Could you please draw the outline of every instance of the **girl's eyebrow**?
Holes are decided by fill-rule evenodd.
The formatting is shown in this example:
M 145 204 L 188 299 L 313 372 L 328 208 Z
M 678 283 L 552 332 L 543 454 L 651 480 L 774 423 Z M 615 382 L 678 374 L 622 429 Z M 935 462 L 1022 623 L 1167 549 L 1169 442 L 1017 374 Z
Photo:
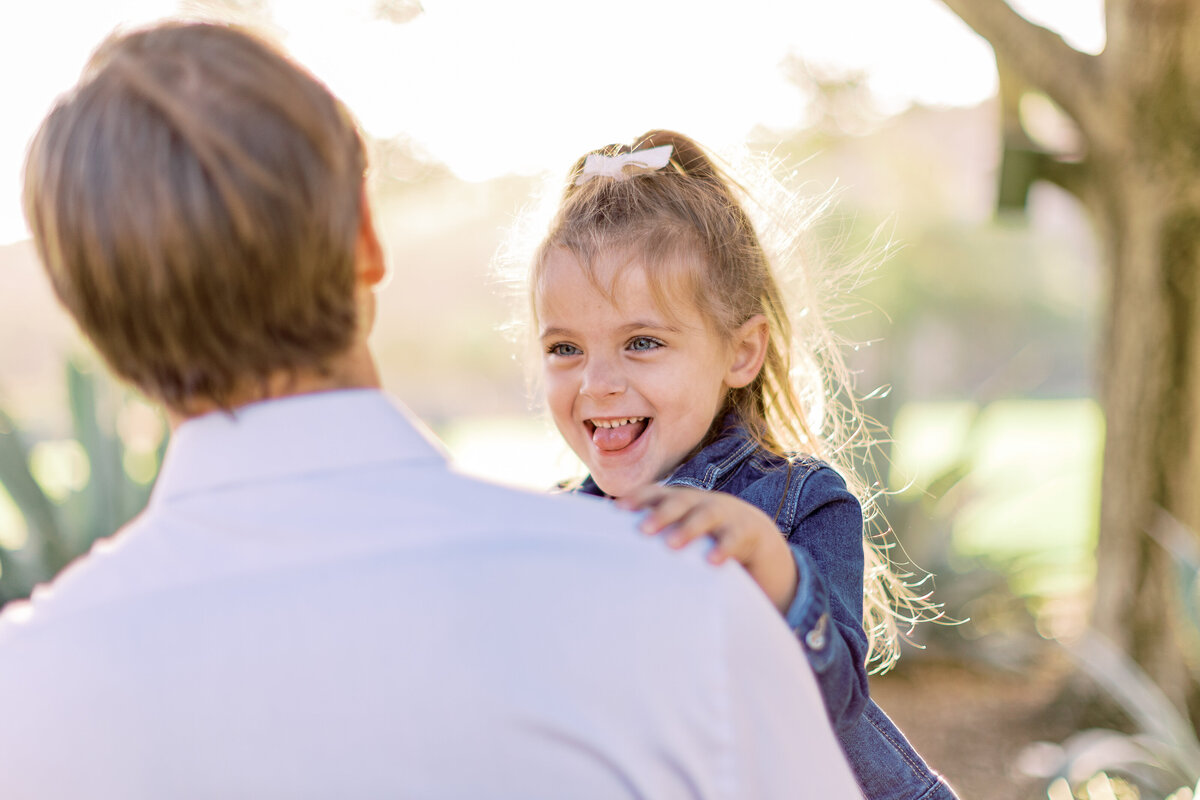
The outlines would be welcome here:
M 637 320 L 626 324 L 617 329 L 620 334 L 628 334 L 640 330 L 649 330 L 673 333 L 681 333 L 682 329 L 677 326 L 668 324 L 658 321 Z M 559 337 L 569 337 L 574 335 L 573 331 L 562 327 L 550 327 L 543 330 L 540 334 L 540 338 Z
M 652 330 L 673 333 L 680 333 L 682 329 L 680 327 L 659 321 L 636 320 L 621 327 L 619 330 L 624 333 L 630 333 L 637 330 Z
M 540 334 L 539 338 L 556 337 L 568 337 L 573 333 L 567 329 L 559 327 L 551 327 L 543 330 Z

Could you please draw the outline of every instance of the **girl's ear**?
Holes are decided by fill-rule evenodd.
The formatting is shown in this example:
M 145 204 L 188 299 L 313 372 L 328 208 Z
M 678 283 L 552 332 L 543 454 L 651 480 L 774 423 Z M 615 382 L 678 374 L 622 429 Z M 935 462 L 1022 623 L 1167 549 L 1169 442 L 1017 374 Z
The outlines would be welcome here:
M 733 358 L 725 379 L 726 385 L 733 389 L 741 388 L 751 383 L 758 375 L 762 367 L 768 347 L 770 334 L 769 325 L 764 315 L 759 314 L 752 317 L 735 331 L 731 344 Z

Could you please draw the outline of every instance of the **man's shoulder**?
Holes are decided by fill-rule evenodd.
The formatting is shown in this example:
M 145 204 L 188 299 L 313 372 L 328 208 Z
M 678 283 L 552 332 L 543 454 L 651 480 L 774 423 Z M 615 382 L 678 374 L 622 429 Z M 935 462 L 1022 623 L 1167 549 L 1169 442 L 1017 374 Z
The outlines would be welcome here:
M 539 548 L 566 558 L 625 562 L 629 568 L 645 568 L 658 580 L 718 582 L 718 571 L 702 557 L 710 545 L 706 539 L 681 552 L 667 547 L 660 537 L 648 537 L 637 529 L 639 515 L 619 509 L 606 499 L 573 493 L 539 493 L 505 486 L 464 476 L 457 476 L 459 496 L 454 505 L 465 530 L 482 530 L 497 542 L 536 542 Z M 625 582 L 632 580 L 634 573 L 625 573 Z
M 0 643 L 39 634 L 82 616 L 107 623 L 143 603 L 164 607 L 193 593 L 209 593 L 217 604 L 224 602 L 217 588 L 252 583 L 262 590 L 286 592 L 317 574 L 341 573 L 352 579 L 359 570 L 454 577 L 480 570 L 502 581 L 505 575 L 550 586 L 554 574 L 605 601 L 632 606 L 626 599 L 679 595 L 699 604 L 718 602 L 738 579 L 704 561 L 705 542 L 680 552 L 636 531 L 636 516 L 600 499 L 563 494 L 544 494 L 499 485 L 446 470 L 424 468 L 421 477 L 397 482 L 391 473 L 360 483 L 352 493 L 323 498 L 320 508 L 328 509 L 331 498 L 348 505 L 345 513 L 324 517 L 293 506 L 283 520 L 265 510 L 259 520 L 233 516 L 249 506 L 248 498 L 197 499 L 211 517 L 199 517 L 192 506 L 153 506 L 115 535 L 99 543 L 26 601 L 14 602 L 0 612 Z M 268 498 L 260 504 L 268 508 L 277 498 Z
M 129 551 L 138 549 L 139 541 L 151 526 L 146 523 L 145 514 L 133 519 L 113 535 L 96 540 L 85 555 L 78 557 L 50 580 L 35 587 L 29 598 L 12 600 L 0 609 L 0 646 L 10 646 L 22 637 L 39 636 L 42 630 L 53 627 L 61 620 L 70 619 L 81 611 L 105 606 L 127 595 L 141 593 L 148 585 L 170 581 L 171 575 L 157 569 L 140 554 L 134 555 Z

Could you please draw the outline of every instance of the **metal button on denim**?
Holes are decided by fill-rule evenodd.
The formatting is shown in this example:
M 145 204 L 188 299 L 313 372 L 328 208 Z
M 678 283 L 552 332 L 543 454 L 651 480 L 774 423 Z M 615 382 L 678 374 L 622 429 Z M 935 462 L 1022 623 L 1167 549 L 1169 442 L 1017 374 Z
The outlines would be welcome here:
M 818 651 L 825 647 L 828 639 L 827 635 L 827 631 L 829 620 L 828 614 L 823 613 L 818 619 L 816 624 L 805 636 L 804 640 L 806 644 L 811 650 Z

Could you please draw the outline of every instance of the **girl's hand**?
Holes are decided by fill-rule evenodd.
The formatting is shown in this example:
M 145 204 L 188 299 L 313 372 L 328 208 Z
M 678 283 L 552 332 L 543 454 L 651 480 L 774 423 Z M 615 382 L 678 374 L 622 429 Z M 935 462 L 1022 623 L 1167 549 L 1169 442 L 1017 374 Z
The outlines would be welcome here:
M 708 555 L 709 562 L 719 565 L 731 557 L 741 564 L 781 612 L 785 612 L 794 598 L 798 578 L 794 560 L 785 540 L 772 520 L 758 508 L 730 494 L 689 488 L 650 485 L 615 501 L 619 507 L 633 511 L 648 510 L 639 528 L 646 534 L 664 533 L 668 546 L 677 549 L 704 535 L 712 538 L 716 543 Z

